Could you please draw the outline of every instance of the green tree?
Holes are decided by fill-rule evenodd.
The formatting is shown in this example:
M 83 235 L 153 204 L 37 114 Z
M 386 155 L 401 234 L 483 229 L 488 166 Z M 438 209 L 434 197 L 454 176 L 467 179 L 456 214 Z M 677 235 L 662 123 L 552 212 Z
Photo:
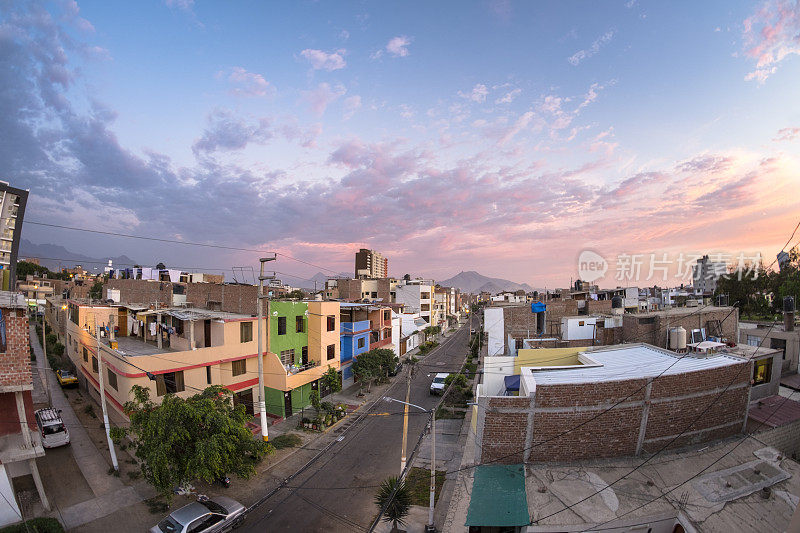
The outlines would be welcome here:
M 341 380 L 337 371 L 333 367 L 329 367 L 326 373 L 322 377 L 324 387 L 328 389 L 331 393 L 335 393 L 341 391 L 342 387 Z
M 156 266 L 156 269 L 163 270 L 167 268 L 163 262 L 159 262 Z
M 151 401 L 149 389 L 136 385 L 131 388 L 134 400 L 125 403 L 125 411 L 129 414 L 131 422 L 128 432 L 133 438 L 133 449 L 140 462 L 143 476 L 160 493 L 171 500 L 173 487 L 199 479 L 210 483 L 230 473 L 246 479 L 255 473 L 255 464 L 275 448 L 255 438 L 245 425 L 250 419 L 242 405 L 233 406 L 231 391 L 220 386 L 210 386 L 202 392 L 185 399 L 172 394 L 165 395 L 160 406 Z
M 382 520 L 393 523 L 393 531 L 397 530 L 398 524 L 405 525 L 404 519 L 408 514 L 412 501 L 411 494 L 404 482 L 397 477 L 393 476 L 383 481 L 375 497 L 375 503 L 383 512 Z
M 283 298 L 286 299 L 292 299 L 299 300 L 304 299 L 305 295 L 303 291 L 299 289 L 296 289 L 292 291 L 287 293 Z
M 103 283 L 100 281 L 96 281 L 90 289 L 89 292 L 89 297 L 93 299 L 101 299 L 103 290 Z

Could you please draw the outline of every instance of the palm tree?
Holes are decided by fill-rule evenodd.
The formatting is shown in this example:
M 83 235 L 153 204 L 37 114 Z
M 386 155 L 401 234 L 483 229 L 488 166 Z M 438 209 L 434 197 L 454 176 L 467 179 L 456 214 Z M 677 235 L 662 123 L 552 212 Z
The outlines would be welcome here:
M 397 531 L 399 525 L 405 525 L 404 519 L 408 514 L 411 503 L 411 495 L 404 482 L 395 476 L 391 476 L 383 481 L 375 498 L 375 504 L 381 509 L 385 508 L 382 519 L 387 522 L 392 521 L 393 525 L 392 531 Z

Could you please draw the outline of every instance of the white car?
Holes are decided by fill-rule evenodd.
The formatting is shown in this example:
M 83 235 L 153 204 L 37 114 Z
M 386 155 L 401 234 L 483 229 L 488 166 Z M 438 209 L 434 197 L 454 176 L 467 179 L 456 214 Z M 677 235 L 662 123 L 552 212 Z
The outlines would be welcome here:
M 444 393 L 445 387 L 445 381 L 449 374 L 447 373 L 437 373 L 434 377 L 430 387 L 430 394 L 434 395 L 440 395 Z
M 35 410 L 35 417 L 38 428 L 42 438 L 42 444 L 44 448 L 52 448 L 62 446 L 70 443 L 69 433 L 60 415 L 60 411 L 51 407 Z
M 244 519 L 245 507 L 240 503 L 230 498 L 224 497 L 216 497 L 212 500 L 205 497 L 198 497 L 198 500 L 174 511 L 155 526 L 150 529 L 150 533 L 215 533 L 238 527 Z

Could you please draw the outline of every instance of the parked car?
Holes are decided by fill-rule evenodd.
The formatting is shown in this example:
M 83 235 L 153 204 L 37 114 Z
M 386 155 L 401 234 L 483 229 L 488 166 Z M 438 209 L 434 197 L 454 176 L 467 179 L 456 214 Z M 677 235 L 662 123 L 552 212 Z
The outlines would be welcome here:
M 72 375 L 69 371 L 65 370 L 57 370 L 55 371 L 59 384 L 63 387 L 72 387 L 78 385 L 78 381 L 76 376 Z
M 437 373 L 434 377 L 433 381 L 430 387 L 430 394 L 435 395 L 440 395 L 444 392 L 445 388 L 445 381 L 449 374 L 447 373 Z
M 174 511 L 155 526 L 150 529 L 150 533 L 215 533 L 238 527 L 244 519 L 245 507 L 240 503 L 230 498 L 219 496 L 212 500 L 207 498 L 200 498 L 196 501 Z
M 395 376 L 399 374 L 402 370 L 403 366 L 403 363 L 398 359 L 394 368 L 388 372 L 390 376 Z
M 52 448 L 69 444 L 70 440 L 69 433 L 60 415 L 60 411 L 51 407 L 35 410 L 35 419 L 40 433 L 42 437 L 42 444 L 44 448 Z

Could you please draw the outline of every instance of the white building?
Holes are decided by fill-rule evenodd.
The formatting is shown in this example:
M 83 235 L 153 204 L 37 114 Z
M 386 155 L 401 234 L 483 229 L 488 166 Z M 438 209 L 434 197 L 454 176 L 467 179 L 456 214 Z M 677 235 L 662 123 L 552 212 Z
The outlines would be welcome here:
M 436 319 L 437 315 L 435 310 L 434 289 L 434 282 L 431 280 L 402 280 L 397 284 L 395 298 L 397 303 L 404 304 L 406 310 L 412 312 L 419 312 L 420 316 L 430 325 L 437 325 Z
M 573 340 L 590 340 L 595 339 L 597 323 L 597 317 L 591 316 L 567 316 L 561 318 L 561 332 L 562 340 L 568 341 Z
M 716 290 L 717 279 L 722 275 L 727 274 L 727 264 L 724 262 L 715 262 L 710 260 L 708 255 L 704 255 L 702 258 L 697 260 L 696 264 L 692 267 L 693 273 L 693 284 L 696 291 L 700 293 L 712 293 Z
M 402 333 L 402 320 L 401 315 L 396 312 L 397 311 L 392 310 L 391 314 L 392 332 L 391 331 L 392 346 L 394 350 L 397 355 L 401 354 L 400 348 L 400 344 Z
M 494 303 L 500 302 L 509 303 L 524 303 L 528 300 L 526 294 L 518 295 L 512 292 L 503 292 L 497 295 L 491 297 L 491 301 Z
M 504 331 L 504 312 L 503 308 L 497 308 L 489 307 L 484 310 L 484 331 L 486 331 L 488 336 L 488 341 L 487 343 L 489 356 L 502 356 L 505 352 L 504 348 L 505 344 Z

